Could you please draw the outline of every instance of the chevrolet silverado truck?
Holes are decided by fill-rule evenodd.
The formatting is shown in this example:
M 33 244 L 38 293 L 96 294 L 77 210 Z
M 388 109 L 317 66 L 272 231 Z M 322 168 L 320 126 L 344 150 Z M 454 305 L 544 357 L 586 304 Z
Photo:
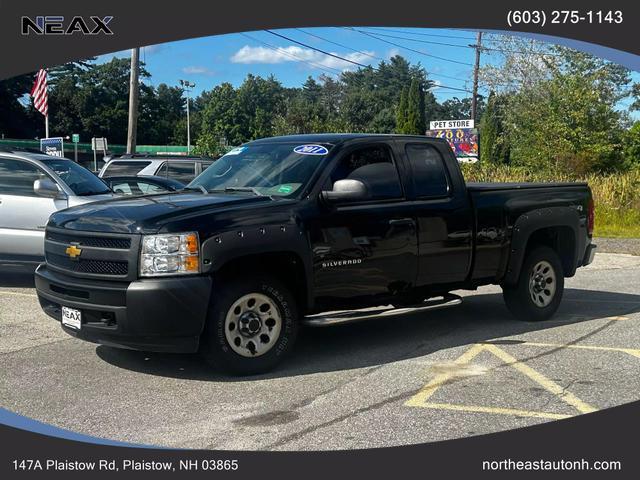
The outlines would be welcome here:
M 542 321 L 554 315 L 563 296 L 564 279 L 592 261 L 596 247 L 592 242 L 594 207 L 589 187 L 583 183 L 466 183 L 456 159 L 446 141 L 420 136 L 351 134 L 281 136 L 253 141 L 229 151 L 180 192 L 102 201 L 53 213 L 45 231 L 46 262 L 36 270 L 36 287 L 41 306 L 69 335 L 114 347 L 160 352 L 200 352 L 214 367 L 236 374 L 255 374 L 270 370 L 292 349 L 300 325 L 327 325 L 379 317 L 390 318 L 409 309 L 421 311 L 460 303 L 452 291 L 490 284 L 501 285 L 506 305 L 516 318 L 526 321 Z

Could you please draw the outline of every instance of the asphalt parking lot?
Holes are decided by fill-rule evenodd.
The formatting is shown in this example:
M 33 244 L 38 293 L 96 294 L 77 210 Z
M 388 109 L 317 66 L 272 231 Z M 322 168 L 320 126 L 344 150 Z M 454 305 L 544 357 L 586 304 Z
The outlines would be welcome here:
M 0 391 L 0 407 L 80 433 L 136 443 L 192 448 L 298 450 L 365 448 L 427 442 L 505 430 L 583 414 L 640 399 L 640 257 L 622 254 L 597 254 L 595 262 L 567 281 L 564 300 L 555 319 L 542 323 L 522 323 L 510 318 L 497 287 L 488 287 L 466 294 L 462 305 L 451 309 L 322 329 L 304 329 L 294 354 L 276 371 L 268 375 L 242 379 L 223 377 L 208 370 L 196 356 L 166 355 L 118 350 L 79 341 L 64 334 L 56 323 L 41 312 L 29 277 L 13 276 L 0 280 L 0 365 L 3 379 Z

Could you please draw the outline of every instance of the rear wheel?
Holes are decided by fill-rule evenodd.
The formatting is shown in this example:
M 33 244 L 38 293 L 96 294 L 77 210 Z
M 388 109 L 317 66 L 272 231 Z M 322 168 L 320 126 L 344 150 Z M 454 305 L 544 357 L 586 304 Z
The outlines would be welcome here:
M 524 260 L 517 283 L 512 286 L 503 286 L 503 297 L 508 308 L 513 315 L 520 320 L 529 321 L 541 321 L 550 318 L 558 308 L 564 291 L 564 276 L 561 262 L 556 252 L 550 248 L 543 245 L 532 249 Z
M 214 299 L 209 311 L 208 320 L 203 337 L 201 353 L 210 364 L 216 368 L 233 374 L 244 375 L 264 373 L 274 368 L 291 349 L 296 339 L 298 328 L 297 309 L 294 297 L 280 281 L 267 275 L 260 275 L 251 279 L 222 280 L 222 287 L 213 294 Z

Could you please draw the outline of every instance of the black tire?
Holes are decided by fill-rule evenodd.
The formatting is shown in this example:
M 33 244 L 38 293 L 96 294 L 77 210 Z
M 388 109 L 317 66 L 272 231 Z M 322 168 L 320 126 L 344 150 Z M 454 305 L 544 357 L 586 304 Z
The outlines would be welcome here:
M 249 278 L 221 280 L 219 289 L 214 291 L 208 314 L 207 324 L 203 333 L 200 352 L 208 363 L 217 370 L 236 375 L 251 375 L 265 373 L 271 370 L 291 351 L 298 333 L 298 311 L 295 298 L 282 282 L 266 274 L 248 274 Z M 267 352 L 260 354 L 253 353 L 254 356 L 244 356 L 234 350 L 240 350 L 248 355 L 254 351 L 239 345 L 232 346 L 225 331 L 225 323 L 231 308 L 239 300 L 253 294 L 263 295 L 269 298 L 280 316 L 280 327 L 277 335 L 270 339 L 272 343 Z M 260 343 L 259 338 L 242 335 L 239 327 L 241 320 L 238 316 L 238 328 L 228 335 L 240 338 L 242 342 L 251 342 Z M 252 310 L 258 313 L 260 305 Z
M 539 246 L 531 249 L 524 260 L 517 283 L 512 286 L 502 286 L 504 300 L 508 309 L 518 320 L 533 322 L 546 320 L 553 316 L 557 310 L 562 298 L 564 287 L 564 278 L 562 265 L 557 253 L 553 249 L 546 246 Z M 547 265 L 551 267 L 554 280 L 547 285 L 549 272 L 543 273 Z M 552 282 L 556 285 L 552 290 L 545 285 L 551 286 Z M 542 268 L 534 272 L 541 264 Z M 545 292 L 551 293 L 548 296 Z M 544 305 L 546 301 L 550 302 Z

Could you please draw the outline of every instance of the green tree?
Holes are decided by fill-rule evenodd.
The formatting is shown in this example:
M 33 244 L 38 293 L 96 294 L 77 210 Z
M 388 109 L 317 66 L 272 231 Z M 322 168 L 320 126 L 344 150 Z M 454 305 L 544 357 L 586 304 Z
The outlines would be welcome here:
M 25 106 L 26 98 L 34 82 L 35 77 L 32 73 L 14 77 L 0 81 L 0 131 L 0 137 L 11 138 L 33 138 L 36 136 L 43 136 L 44 130 L 44 122 L 43 117 L 30 106 Z
M 408 106 L 408 91 L 406 87 L 402 89 L 396 115 L 396 127 L 395 132 L 404 134 L 407 122 Z
M 480 161 L 490 163 L 500 163 L 504 164 L 509 163 L 510 148 L 502 120 L 502 109 L 499 97 L 492 91 L 489 96 L 486 108 L 483 114 L 479 125 L 480 145 Z
M 408 93 L 407 100 L 407 111 L 406 122 L 402 133 L 417 135 L 422 135 L 426 132 L 424 102 L 424 92 L 418 80 L 414 78 L 411 83 Z
M 631 128 L 624 133 L 623 138 L 623 143 L 624 165 L 625 169 L 636 168 L 640 168 L 640 121 L 636 121 Z

